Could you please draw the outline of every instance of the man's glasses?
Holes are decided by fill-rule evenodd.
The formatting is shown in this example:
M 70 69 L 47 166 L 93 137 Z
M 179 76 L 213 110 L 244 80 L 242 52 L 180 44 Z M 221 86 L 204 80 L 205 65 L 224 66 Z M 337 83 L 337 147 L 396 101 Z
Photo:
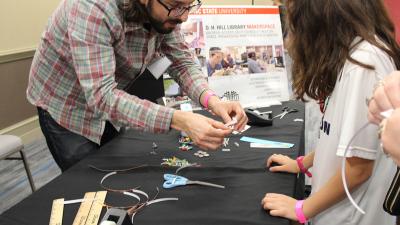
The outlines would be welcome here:
M 156 0 L 168 11 L 168 16 L 173 17 L 179 17 L 183 15 L 187 10 L 189 13 L 193 13 L 195 12 L 200 8 L 202 4 L 201 0 L 197 0 L 197 4 L 194 4 L 187 7 L 182 7 L 184 6 L 178 7 L 170 8 L 164 3 L 160 0 Z

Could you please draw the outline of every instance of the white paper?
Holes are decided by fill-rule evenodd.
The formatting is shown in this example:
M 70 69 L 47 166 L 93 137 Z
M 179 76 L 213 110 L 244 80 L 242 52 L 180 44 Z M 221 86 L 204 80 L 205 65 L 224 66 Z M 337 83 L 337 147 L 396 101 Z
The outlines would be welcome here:
M 270 144 L 254 143 L 250 143 L 250 147 L 253 148 L 276 148 L 289 149 L 290 147 L 281 146 L 277 145 Z
M 166 56 L 160 58 L 155 61 L 150 65 L 147 68 L 157 80 L 159 79 L 172 63 Z

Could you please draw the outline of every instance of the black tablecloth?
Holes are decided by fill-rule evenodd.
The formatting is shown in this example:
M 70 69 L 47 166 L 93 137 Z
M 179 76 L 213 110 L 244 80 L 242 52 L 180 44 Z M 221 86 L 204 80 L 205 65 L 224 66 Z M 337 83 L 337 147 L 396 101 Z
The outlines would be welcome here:
M 298 113 L 289 114 L 281 120 L 276 118 L 272 127 L 252 127 L 241 135 L 231 135 L 229 143 L 230 152 L 224 152 L 220 150 L 208 152 L 211 156 L 200 158 L 193 155 L 197 148 L 185 152 L 178 149 L 178 141 L 179 133 L 174 131 L 163 135 L 157 135 L 132 131 L 124 132 L 106 145 L 97 153 L 86 158 L 23 201 L 1 215 L 0 220 L 0 225 L 39 225 L 48 224 L 53 199 L 62 198 L 67 200 L 82 198 L 85 192 L 102 190 L 99 184 L 101 179 L 106 174 L 88 168 L 89 164 L 108 169 L 121 169 L 143 164 L 147 166 L 125 174 L 118 174 L 107 179 L 105 184 L 117 189 L 138 187 L 152 196 L 156 194 L 156 187 L 161 188 L 158 197 L 178 197 L 179 201 L 162 202 L 148 206 L 135 216 L 134 224 L 174 224 L 197 225 L 210 224 L 245 225 L 289 224 L 288 220 L 271 216 L 259 206 L 262 198 L 268 192 L 280 193 L 293 196 L 301 197 L 303 184 L 303 179 L 298 179 L 296 175 L 281 173 L 271 173 L 265 167 L 265 159 L 274 153 L 285 154 L 295 158 L 304 152 L 304 123 L 293 121 L 297 118 L 304 119 L 304 104 L 292 101 L 279 106 L 269 107 L 275 114 L 280 113 L 283 106 L 294 107 L 300 109 Z M 187 186 L 170 189 L 163 189 L 163 174 L 167 172 L 175 173 L 175 168 L 167 168 L 160 166 L 163 158 L 168 158 L 173 156 L 193 162 L 201 163 L 201 167 L 183 169 L 178 173 L 193 180 L 200 180 L 225 185 L 226 189 L 221 189 L 196 185 Z M 238 141 L 243 136 L 247 136 L 277 141 L 294 143 L 294 147 L 290 149 L 262 149 L 250 148 L 249 143 Z M 64 206 L 63 224 L 71 224 L 80 205 L 78 204 Z M 114 194 L 108 194 L 106 201 L 111 204 L 118 205 L 130 205 L 132 199 Z M 151 154 L 153 141 L 158 145 L 157 154 Z M 103 209 L 100 219 L 107 210 Z M 235 142 L 239 143 L 239 147 L 235 146 Z

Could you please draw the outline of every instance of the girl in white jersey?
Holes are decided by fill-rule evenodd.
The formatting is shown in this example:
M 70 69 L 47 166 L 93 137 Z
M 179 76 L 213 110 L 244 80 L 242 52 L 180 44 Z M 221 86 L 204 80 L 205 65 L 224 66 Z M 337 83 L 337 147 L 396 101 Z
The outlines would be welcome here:
M 279 166 L 269 167 L 272 172 L 287 172 L 294 173 L 305 172 L 310 175 L 307 169 L 313 167 L 312 182 L 312 194 L 305 200 L 297 200 L 281 194 L 267 193 L 262 200 L 263 207 L 273 216 L 279 216 L 304 223 L 310 218 L 313 225 L 394 225 L 395 218 L 385 213 L 381 207 L 395 170 L 393 162 L 382 153 L 377 136 L 378 127 L 371 125 L 353 141 L 346 156 L 343 151 L 355 133 L 368 121 L 366 99 L 370 97 L 377 82 L 387 74 L 400 67 L 400 49 L 394 39 L 394 27 L 387 14 L 381 0 L 287 0 L 287 20 L 290 40 L 289 51 L 293 59 L 293 87 L 297 98 L 303 100 L 306 95 L 322 103 L 323 119 L 316 149 L 311 153 L 295 160 L 286 156 L 275 154 L 268 158 L 267 167 L 276 162 Z M 365 210 L 365 216 L 358 212 L 346 197 L 342 182 L 340 167 L 342 157 L 346 157 L 346 172 L 347 183 L 355 201 Z

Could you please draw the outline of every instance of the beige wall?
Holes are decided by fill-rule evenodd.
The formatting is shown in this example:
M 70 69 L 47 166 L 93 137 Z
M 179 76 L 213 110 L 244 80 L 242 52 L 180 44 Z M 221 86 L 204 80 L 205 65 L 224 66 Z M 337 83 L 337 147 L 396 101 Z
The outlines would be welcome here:
M 1 105 L 0 110 L 0 130 L 10 126 L 35 115 L 36 115 L 35 109 L 26 99 L 25 92 L 28 80 L 28 74 L 32 58 L 21 60 L 13 62 L 4 63 L 0 64 L 0 101 Z
M 60 0 L 0 0 L 0 28 L 1 32 L 0 39 L 0 56 L 23 51 L 27 49 L 31 49 L 36 47 L 48 19 L 52 12 L 57 6 Z

